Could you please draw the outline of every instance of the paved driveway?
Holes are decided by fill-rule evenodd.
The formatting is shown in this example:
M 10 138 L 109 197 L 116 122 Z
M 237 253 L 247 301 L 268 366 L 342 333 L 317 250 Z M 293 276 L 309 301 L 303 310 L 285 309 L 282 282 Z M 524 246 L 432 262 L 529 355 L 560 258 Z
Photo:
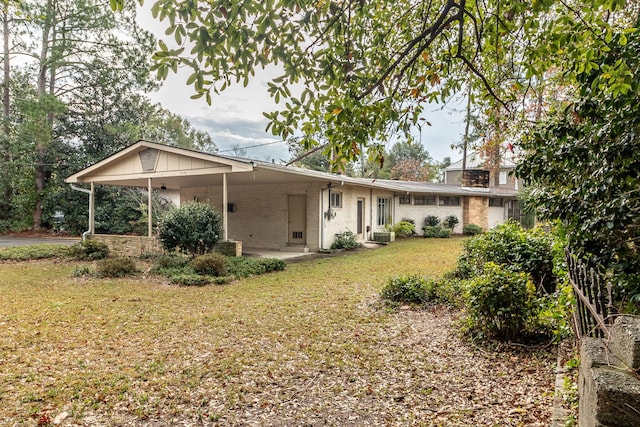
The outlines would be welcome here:
M 23 246 L 41 244 L 62 244 L 70 246 L 80 241 L 80 238 L 63 237 L 47 237 L 15 236 L 8 236 L 0 235 L 0 247 L 6 247 Z

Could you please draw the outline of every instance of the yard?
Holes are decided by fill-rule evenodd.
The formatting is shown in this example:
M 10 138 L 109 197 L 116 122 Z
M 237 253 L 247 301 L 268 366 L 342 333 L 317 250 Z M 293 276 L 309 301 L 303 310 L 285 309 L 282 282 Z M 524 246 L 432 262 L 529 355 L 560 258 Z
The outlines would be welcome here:
M 551 420 L 555 355 L 543 351 L 531 353 L 518 348 L 509 353 L 495 353 L 471 345 L 459 337 L 455 324 L 458 313 L 445 308 L 387 310 L 377 301 L 384 280 L 392 275 L 415 273 L 437 276 L 453 266 L 461 246 L 461 239 L 407 239 L 379 249 L 291 264 L 286 270 L 221 286 L 176 287 L 154 278 L 103 280 L 70 277 L 78 263 L 45 261 L 0 264 L 0 425 L 52 425 L 56 417 L 66 425 L 263 425 L 296 426 L 302 425 L 547 426 Z

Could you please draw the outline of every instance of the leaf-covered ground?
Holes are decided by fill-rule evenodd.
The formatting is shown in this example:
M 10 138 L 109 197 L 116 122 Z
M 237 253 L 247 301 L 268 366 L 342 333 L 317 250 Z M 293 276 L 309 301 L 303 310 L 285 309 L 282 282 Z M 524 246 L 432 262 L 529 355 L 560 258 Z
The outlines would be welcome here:
M 47 425 L 59 420 L 64 425 L 130 425 L 134 426 L 193 425 L 291 426 L 314 425 L 359 426 L 544 426 L 549 424 L 553 402 L 554 354 L 546 353 L 513 352 L 496 354 L 470 345 L 459 337 L 455 323 L 459 313 L 443 308 L 389 311 L 377 303 L 377 296 L 387 276 L 414 273 L 437 276 L 453 266 L 461 245 L 461 239 L 416 239 L 344 256 L 312 260 L 288 265 L 287 270 L 222 286 L 179 288 L 145 276 L 126 280 L 94 280 L 70 278 L 75 263 L 35 262 L 0 264 L 0 425 Z

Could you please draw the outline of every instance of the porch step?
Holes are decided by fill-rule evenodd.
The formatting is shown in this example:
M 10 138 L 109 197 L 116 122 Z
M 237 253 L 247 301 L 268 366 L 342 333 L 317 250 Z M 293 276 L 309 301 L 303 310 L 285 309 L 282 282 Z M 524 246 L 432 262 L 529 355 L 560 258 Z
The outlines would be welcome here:
M 303 245 L 288 245 L 280 248 L 281 253 L 282 252 L 292 252 L 307 253 L 309 252 L 309 248 Z

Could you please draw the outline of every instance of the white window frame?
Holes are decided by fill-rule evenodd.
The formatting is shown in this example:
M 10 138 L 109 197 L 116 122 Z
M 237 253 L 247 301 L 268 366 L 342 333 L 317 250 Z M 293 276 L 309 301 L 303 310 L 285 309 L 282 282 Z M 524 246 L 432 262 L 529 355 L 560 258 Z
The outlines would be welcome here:
M 507 179 L 508 173 L 505 171 L 500 171 L 499 174 L 499 185 L 506 185 L 507 183 Z
M 388 225 L 390 221 L 391 213 L 391 199 L 388 197 L 377 197 L 377 225 L 382 227 Z
M 342 208 L 343 199 L 342 194 L 341 192 L 333 192 L 333 191 L 329 194 L 331 194 L 330 199 L 330 204 L 331 208 Z

